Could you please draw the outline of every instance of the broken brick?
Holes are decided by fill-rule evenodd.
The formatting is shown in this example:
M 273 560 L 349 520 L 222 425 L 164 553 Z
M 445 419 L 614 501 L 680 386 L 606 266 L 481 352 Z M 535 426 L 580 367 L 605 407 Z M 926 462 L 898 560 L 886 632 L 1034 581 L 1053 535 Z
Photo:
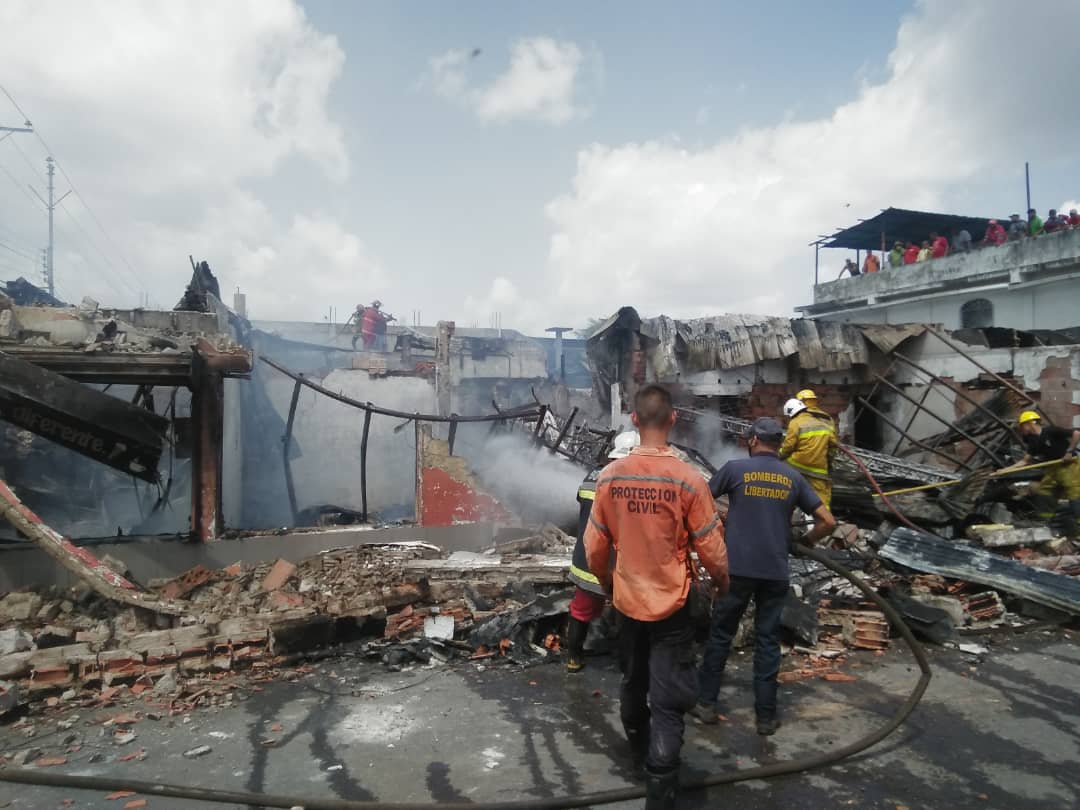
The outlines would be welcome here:
M 272 609 L 277 610 L 286 610 L 301 607 L 305 604 L 303 597 L 297 594 L 288 593 L 280 591 L 275 591 L 272 595 L 269 602 Z
M 170 601 L 181 598 L 212 579 L 214 575 L 211 570 L 202 565 L 196 566 L 168 582 L 162 591 L 162 596 Z
M 296 565 L 280 557 L 260 584 L 263 591 L 274 591 L 283 586 L 296 571 Z
M 830 672 L 821 676 L 823 680 L 829 682 L 844 683 L 857 682 L 857 677 L 845 673 L 835 672 Z
M 67 763 L 67 758 L 62 756 L 55 756 L 51 757 L 42 757 L 36 760 L 33 764 L 37 767 L 47 767 L 63 765 Z

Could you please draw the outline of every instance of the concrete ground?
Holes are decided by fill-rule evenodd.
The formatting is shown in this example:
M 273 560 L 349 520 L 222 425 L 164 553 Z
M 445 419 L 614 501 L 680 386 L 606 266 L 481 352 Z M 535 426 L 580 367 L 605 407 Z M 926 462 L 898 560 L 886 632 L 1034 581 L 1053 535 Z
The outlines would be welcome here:
M 76 710 L 36 720 L 37 735 L 29 741 L 21 730 L 0 725 L 0 751 L 33 745 L 48 755 L 62 753 L 63 732 L 46 737 L 61 719 L 77 712 L 85 746 L 51 771 L 87 775 L 109 775 L 230 789 L 364 800 L 427 802 L 533 799 L 633 785 L 617 717 L 618 674 L 610 657 L 593 658 L 585 672 L 571 677 L 555 661 L 527 668 L 469 663 L 396 673 L 346 655 L 322 661 L 297 681 L 271 683 L 229 708 L 195 710 L 187 717 L 138 722 L 136 740 L 120 748 L 100 735 L 100 719 L 125 710 Z M 712 807 L 730 803 L 741 808 L 1040 808 L 1080 806 L 1080 648 L 1059 631 L 1002 637 L 982 659 L 953 650 L 932 650 L 934 677 L 927 696 L 907 725 L 874 749 L 830 768 L 763 782 L 748 782 L 682 796 L 679 807 Z M 899 641 L 883 656 L 850 660 L 846 670 L 859 678 L 853 683 L 802 682 L 781 688 L 784 728 L 769 740 L 753 735 L 749 654 L 736 656 L 724 693 L 727 721 L 711 728 L 689 723 L 683 760 L 686 779 L 814 753 L 844 745 L 882 722 L 914 685 L 917 670 Z M 104 794 L 6 784 L 0 787 L 0 808 L 121 808 L 128 799 L 107 800 Z M 151 797 L 148 808 L 227 807 Z M 209 755 L 187 760 L 182 753 L 199 745 L 211 746 Z M 117 757 L 145 748 L 146 759 L 122 762 Z

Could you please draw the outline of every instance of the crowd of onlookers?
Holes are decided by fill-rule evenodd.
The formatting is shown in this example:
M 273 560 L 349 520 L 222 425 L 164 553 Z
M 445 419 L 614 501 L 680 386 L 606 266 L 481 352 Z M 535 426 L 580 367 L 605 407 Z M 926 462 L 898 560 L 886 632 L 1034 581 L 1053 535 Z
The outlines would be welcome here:
M 1080 213 L 1074 208 L 1067 214 L 1060 214 L 1054 209 L 1050 209 L 1045 220 L 1040 217 L 1035 209 L 1030 209 L 1026 220 L 1021 218 L 1019 214 L 1012 214 L 1007 224 L 991 218 L 981 241 L 974 242 L 969 230 L 961 229 L 953 233 L 951 243 L 949 239 L 933 232 L 922 243 L 897 241 L 886 257 L 888 268 L 894 268 L 914 264 L 954 253 L 968 252 L 974 248 L 991 247 L 1070 229 L 1080 228 Z M 880 272 L 882 262 L 872 250 L 867 255 L 861 270 L 854 261 L 847 259 L 841 275 L 846 271 L 853 276 Z

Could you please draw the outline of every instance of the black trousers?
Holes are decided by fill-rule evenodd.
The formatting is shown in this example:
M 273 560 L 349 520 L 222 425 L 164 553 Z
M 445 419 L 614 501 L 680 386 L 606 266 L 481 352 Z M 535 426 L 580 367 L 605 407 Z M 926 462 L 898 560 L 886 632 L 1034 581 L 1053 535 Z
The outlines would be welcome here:
M 647 739 L 646 768 L 655 773 L 668 772 L 678 767 L 685 728 L 684 714 L 694 706 L 697 688 L 693 646 L 693 633 L 688 605 L 671 616 L 657 622 L 643 622 L 620 614 L 621 719 L 631 744 L 644 747 Z

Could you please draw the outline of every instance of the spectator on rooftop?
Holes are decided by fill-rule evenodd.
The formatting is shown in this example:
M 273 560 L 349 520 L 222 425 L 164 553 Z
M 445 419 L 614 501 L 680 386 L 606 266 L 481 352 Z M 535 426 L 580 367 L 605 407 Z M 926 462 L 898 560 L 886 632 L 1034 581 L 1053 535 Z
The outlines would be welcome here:
M 1050 209 L 1046 220 L 1043 227 L 1044 233 L 1053 233 L 1064 229 L 1058 217 L 1056 209 Z
M 1019 214 L 1011 214 L 1008 229 L 1008 241 L 1018 241 L 1027 235 L 1027 223 L 1023 220 L 1021 220 Z
M 965 229 L 961 229 L 953 234 L 953 253 L 964 252 L 970 252 L 972 245 L 972 238 L 970 232 Z
M 1070 209 L 1068 220 L 1070 228 L 1076 228 L 1080 227 L 1080 213 L 1078 213 L 1077 209 Z
M 941 236 L 935 232 L 931 233 L 932 251 L 931 258 L 940 258 L 947 255 L 949 246 L 948 241 L 945 237 Z
M 1038 215 L 1035 209 L 1029 209 L 1028 214 L 1028 235 L 1034 237 L 1044 233 L 1044 225 L 1043 221 Z
M 918 261 L 919 249 L 918 245 L 912 241 L 907 244 L 908 245 L 903 254 L 903 261 L 905 265 L 915 264 Z
M 873 251 L 869 251 L 865 260 L 864 261 L 862 272 L 865 274 L 877 273 L 880 269 L 880 261 L 877 256 Z
M 923 262 L 927 261 L 931 258 L 932 254 L 931 244 L 929 240 L 924 240 L 921 248 L 918 253 L 917 260 L 919 262 Z
M 897 241 L 889 255 L 888 260 L 890 268 L 894 268 L 902 266 L 904 263 L 904 246 L 901 241 Z
M 991 219 L 988 224 L 986 232 L 982 241 L 982 246 L 997 246 L 1005 243 L 1007 239 L 1007 234 L 1004 227 L 995 219 Z
M 852 259 L 847 258 L 838 278 L 842 278 L 845 272 L 849 274 L 852 277 L 856 277 L 860 275 L 860 271 L 858 265 Z

